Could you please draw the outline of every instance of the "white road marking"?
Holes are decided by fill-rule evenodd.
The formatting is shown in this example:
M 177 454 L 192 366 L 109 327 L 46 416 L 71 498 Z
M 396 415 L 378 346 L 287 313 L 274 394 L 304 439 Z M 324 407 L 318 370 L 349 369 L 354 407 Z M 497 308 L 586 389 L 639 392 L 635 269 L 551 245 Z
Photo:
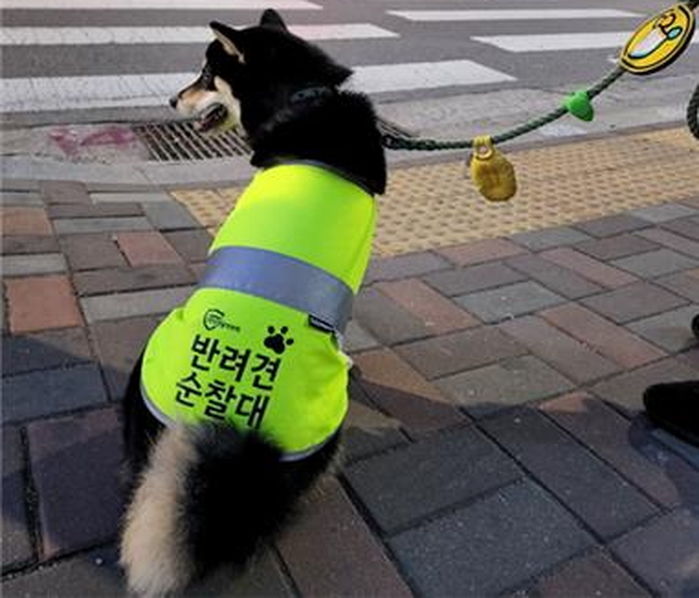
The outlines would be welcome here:
M 195 73 L 169 73 L 161 74 L 23 78 L 0 79 L 0 112 L 24 112 L 145 106 L 167 106 L 167 98 L 195 78 Z M 468 60 L 361 66 L 355 67 L 351 86 L 367 93 L 432 88 L 459 85 L 470 85 L 514 81 L 514 77 Z
M 2 9 L 33 9 L 52 10 L 56 9 L 67 10 L 95 10 L 136 9 L 205 10 L 209 9 L 228 10 L 263 10 L 267 8 L 272 8 L 282 10 L 321 10 L 323 6 L 304 0 L 111 0 L 106 3 L 102 0 L 2 0 Z
M 5 27 L 0 30 L 0 45 L 5 46 L 40 45 L 72 45 L 137 44 L 170 44 L 205 43 L 214 39 L 210 29 L 206 27 Z M 368 23 L 356 23 L 352 24 L 306 25 L 290 25 L 291 32 L 304 39 L 316 41 L 321 40 L 334 40 L 396 38 L 398 34 Z
M 551 34 L 513 35 L 483 36 L 475 36 L 470 39 L 495 46 L 506 51 L 517 53 L 544 51 L 593 49 L 617 47 L 622 48 L 634 32 L 623 32 L 575 33 Z M 699 43 L 699 36 L 695 36 L 690 43 Z
M 355 67 L 352 85 L 358 89 L 367 93 L 374 93 L 412 89 L 422 89 L 461 85 L 470 85 L 513 81 L 517 78 L 469 60 L 453 60 L 451 61 L 406 63 L 398 64 Z
M 570 19 L 593 19 L 638 17 L 642 14 L 628 11 L 613 9 L 485 9 L 481 10 L 416 10 L 412 11 L 394 10 L 386 11 L 390 14 L 412 21 L 426 22 L 467 21 L 533 20 Z

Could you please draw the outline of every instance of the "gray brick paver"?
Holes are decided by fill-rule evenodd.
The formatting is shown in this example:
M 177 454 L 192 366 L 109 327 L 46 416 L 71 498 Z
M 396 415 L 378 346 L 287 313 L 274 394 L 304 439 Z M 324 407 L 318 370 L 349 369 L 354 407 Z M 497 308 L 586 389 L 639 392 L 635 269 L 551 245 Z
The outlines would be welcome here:
M 426 596 L 493 596 L 521 583 L 550 567 L 569 558 L 592 544 L 592 538 L 581 529 L 567 512 L 540 489 L 529 483 L 515 483 L 486 498 L 427 524 L 407 531 L 389 540 L 389 545 L 420 594 Z
M 152 230 L 152 224 L 144 217 L 109 217 L 105 218 L 80 218 L 56 219 L 52 221 L 57 234 L 65 235 L 74 234 L 99 233 L 121 231 L 133 231 Z
M 551 492 L 589 526 L 595 533 L 604 538 L 614 537 L 641 523 L 657 512 L 657 508 L 637 490 L 617 474 L 614 470 L 592 455 L 541 414 L 533 410 L 522 409 L 482 422 L 482 427 L 544 485 Z
M 517 466 L 479 432 L 470 427 L 452 431 L 349 466 L 345 471 L 348 481 L 381 529 L 389 533 L 488 490 L 501 486 L 521 476 Z
M 686 304 L 687 300 L 658 286 L 648 282 L 641 282 L 581 300 L 582 304 L 601 315 L 605 316 L 617 323 L 623 323 L 657 314 Z
M 618 268 L 631 272 L 636 275 L 643 278 L 652 278 L 698 267 L 699 261 L 695 260 L 671 250 L 667 249 L 661 249 L 644 253 L 611 261 L 610 264 Z
M 521 256 L 509 259 L 506 263 L 513 268 L 522 272 L 543 285 L 552 291 L 570 299 L 576 299 L 603 291 L 604 288 L 585 278 L 572 270 L 536 256 Z
M 499 262 L 493 262 L 462 268 L 452 269 L 434 273 L 424 276 L 424 280 L 436 290 L 446 295 L 451 296 L 470 293 L 526 280 L 526 276 Z
M 161 202 L 146 202 L 142 204 L 143 209 L 148 219 L 156 229 L 163 230 L 170 230 L 199 228 L 199 224 L 185 207 L 177 202 L 169 201 Z
M 486 323 L 492 323 L 497 322 L 565 302 L 564 298 L 552 292 L 535 282 L 527 281 L 493 289 L 455 297 L 455 301 Z
M 3 256 L 2 263 L 3 276 L 27 276 L 52 273 L 60 273 L 66 271 L 66 261 L 63 255 L 59 253 L 42 253 L 44 254 L 17 255 Z
M 4 422 L 13 422 L 55 414 L 83 407 L 94 406 L 106 403 L 107 397 L 98 368 L 93 364 L 84 364 L 65 369 L 38 371 L 18 375 L 4 379 Z
M 532 251 L 539 251 L 552 248 L 579 243 L 590 239 L 590 236 L 582 232 L 569 227 L 561 226 L 563 227 L 554 227 L 533 231 L 518 233 L 511 236 L 510 239 L 516 243 L 523 246 Z
M 530 355 L 522 357 L 510 358 L 488 366 L 440 379 L 435 383 L 453 402 L 461 406 L 472 416 L 481 417 L 505 408 L 563 393 L 574 388 L 574 384 L 569 380 L 539 359 Z
M 80 302 L 88 323 L 94 323 L 100 321 L 166 313 L 186 300 L 195 288 L 190 286 L 129 292 L 81 298 Z
M 670 352 L 678 352 L 696 345 L 697 341 L 691 330 L 691 320 L 699 314 L 699 305 L 690 305 L 631 323 L 627 327 L 637 334 Z
M 630 569 L 660 595 L 671 596 L 693 596 L 699 594 L 699 559 L 697 559 L 697 547 L 699 547 L 699 518 L 689 510 L 680 510 L 668 514 L 648 525 L 633 531 L 618 540 L 611 545 L 612 552 Z

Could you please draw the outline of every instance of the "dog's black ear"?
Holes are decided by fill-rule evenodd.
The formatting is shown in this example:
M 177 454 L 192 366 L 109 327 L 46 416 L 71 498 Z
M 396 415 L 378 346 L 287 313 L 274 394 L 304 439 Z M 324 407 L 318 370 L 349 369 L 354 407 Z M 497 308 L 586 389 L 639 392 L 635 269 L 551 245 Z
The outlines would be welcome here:
M 282 18 L 276 10 L 270 9 L 266 9 L 263 13 L 260 20 L 260 26 L 274 27 L 280 29 L 287 30 L 286 25 Z
M 233 56 L 243 57 L 243 49 L 241 43 L 242 37 L 238 31 L 224 24 L 215 21 L 211 21 L 210 26 L 219 42 L 220 42 L 227 53 Z

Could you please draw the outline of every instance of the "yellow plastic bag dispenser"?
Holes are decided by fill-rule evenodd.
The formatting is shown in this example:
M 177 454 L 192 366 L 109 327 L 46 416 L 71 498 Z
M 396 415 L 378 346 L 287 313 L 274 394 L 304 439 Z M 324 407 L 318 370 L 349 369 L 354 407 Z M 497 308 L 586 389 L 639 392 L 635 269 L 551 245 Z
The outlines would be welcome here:
M 470 175 L 479 192 L 489 201 L 506 201 L 513 197 L 517 189 L 514 167 L 495 147 L 490 136 L 481 136 L 475 138 L 473 142 L 473 151 L 470 162 Z

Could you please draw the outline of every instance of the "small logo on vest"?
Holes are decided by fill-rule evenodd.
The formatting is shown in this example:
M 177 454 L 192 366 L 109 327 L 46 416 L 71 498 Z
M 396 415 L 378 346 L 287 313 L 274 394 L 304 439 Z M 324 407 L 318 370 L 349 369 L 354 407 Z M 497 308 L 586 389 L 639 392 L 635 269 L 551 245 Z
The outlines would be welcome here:
M 211 331 L 218 328 L 222 328 L 240 332 L 240 327 L 229 323 L 225 321 L 225 313 L 218 309 L 210 309 L 205 312 L 203 319 L 203 324 L 206 330 Z
M 283 354 L 287 347 L 294 343 L 294 339 L 285 337 L 288 332 L 288 328 L 284 326 L 281 328 L 279 333 L 276 333 L 276 329 L 270 325 L 267 330 L 269 335 L 268 337 L 264 339 L 264 346 L 272 350 L 279 355 Z

